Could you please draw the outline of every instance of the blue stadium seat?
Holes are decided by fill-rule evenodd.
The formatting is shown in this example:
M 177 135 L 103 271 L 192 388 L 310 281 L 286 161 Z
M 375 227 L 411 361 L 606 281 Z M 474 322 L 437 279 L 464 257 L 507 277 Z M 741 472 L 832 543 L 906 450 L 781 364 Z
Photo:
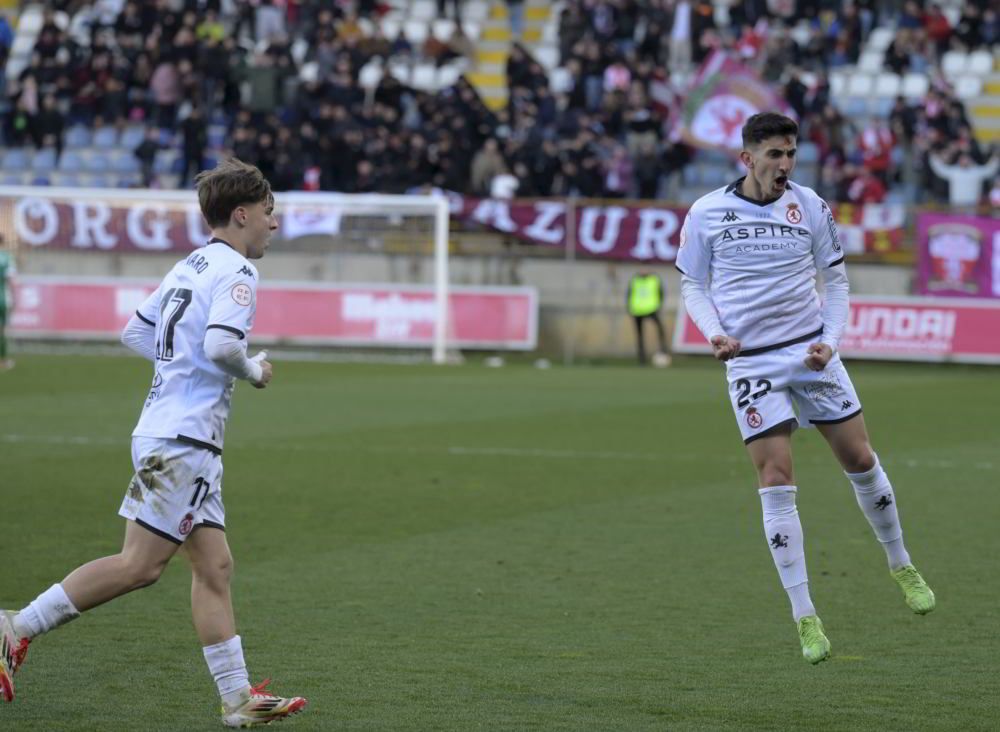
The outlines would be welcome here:
M 127 174 L 139 172 L 140 167 L 140 163 L 133 153 L 129 151 L 119 150 L 112 155 L 111 162 L 111 167 L 115 172 Z
M 797 150 L 797 159 L 800 164 L 811 163 L 817 162 L 819 155 L 818 148 L 813 142 L 803 141 L 799 143 Z
M 110 170 L 111 166 L 110 157 L 106 152 L 100 151 L 96 151 L 86 159 L 86 167 L 89 172 L 96 173 L 104 173 Z
M 123 132 L 119 142 L 119 146 L 131 152 L 143 142 L 146 133 L 145 128 L 141 125 L 129 125 Z
M 7 170 L 12 171 L 22 171 L 28 168 L 30 164 L 32 156 L 30 149 L 24 148 L 9 148 L 4 154 L 2 167 Z
M 84 156 L 78 150 L 72 149 L 66 149 L 60 157 L 58 167 L 61 172 L 78 172 L 85 169 L 85 165 Z
M 695 186 L 701 183 L 700 166 L 690 163 L 685 166 L 682 172 L 682 179 L 684 186 Z
M 110 188 L 114 187 L 114 182 L 112 177 L 106 174 L 101 173 L 92 176 L 90 184 L 92 187 L 99 188 Z
M 170 149 L 166 150 L 161 150 L 157 152 L 154 163 L 154 171 L 159 174 L 169 173 L 174 172 L 174 168 L 180 164 L 179 153 L 175 150 Z
M 102 127 L 94 131 L 92 145 L 97 148 L 106 149 L 115 148 L 118 144 L 118 135 L 116 130 L 112 127 Z
M 44 148 L 37 151 L 31 161 L 31 169 L 37 173 L 47 173 L 56 169 L 57 163 L 57 158 L 55 148 Z
M 0 185 L 11 186 L 19 186 L 25 183 L 23 174 L 15 171 L 4 171 L 0 176 Z
M 73 125 L 66 133 L 64 140 L 65 145 L 68 149 L 89 147 L 91 140 L 91 134 L 89 129 L 81 125 Z

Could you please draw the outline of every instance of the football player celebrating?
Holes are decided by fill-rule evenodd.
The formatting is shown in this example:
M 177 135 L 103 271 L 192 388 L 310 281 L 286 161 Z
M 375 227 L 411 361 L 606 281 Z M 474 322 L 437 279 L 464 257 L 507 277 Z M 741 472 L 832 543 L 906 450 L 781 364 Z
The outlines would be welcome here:
M 812 190 L 789 181 L 795 165 L 797 123 L 781 114 L 764 113 L 751 116 L 743 127 L 741 160 L 747 168 L 746 176 L 695 201 L 682 228 L 677 267 L 682 274 L 682 293 L 687 311 L 711 345 L 716 358 L 725 362 L 733 411 L 758 477 L 765 535 L 781 581 L 789 597 L 804 657 L 814 665 L 830 657 L 830 645 L 809 594 L 802 528 L 796 506 L 797 488 L 793 472 L 791 433 L 799 425 L 815 425 L 830 446 L 854 488 L 857 501 L 887 555 L 890 572 L 902 589 L 906 603 L 914 613 L 925 614 L 935 609 L 935 596 L 915 568 L 905 547 L 893 488 L 870 444 L 859 398 L 836 349 L 848 316 L 848 281 L 836 225 L 828 205 Z M 822 277 L 825 291 L 822 303 L 816 288 L 816 273 Z

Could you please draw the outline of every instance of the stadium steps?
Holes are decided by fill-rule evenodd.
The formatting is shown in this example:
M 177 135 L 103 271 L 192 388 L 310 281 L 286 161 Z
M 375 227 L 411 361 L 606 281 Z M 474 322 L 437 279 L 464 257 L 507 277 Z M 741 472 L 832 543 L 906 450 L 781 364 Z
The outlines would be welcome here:
M 1000 143 L 1000 75 L 995 68 L 993 73 L 986 77 L 982 94 L 973 102 L 967 103 L 976 139 L 982 144 Z
M 481 37 L 476 47 L 475 71 L 466 73 L 465 77 L 476 89 L 486 105 L 494 111 L 506 106 L 508 98 L 506 74 L 506 63 L 513 40 L 511 34 L 506 4 L 495 0 L 491 6 L 489 15 L 483 26 Z M 542 42 L 544 27 L 552 21 L 551 3 L 540 0 L 527 0 L 524 7 L 524 30 L 521 42 L 531 52 Z

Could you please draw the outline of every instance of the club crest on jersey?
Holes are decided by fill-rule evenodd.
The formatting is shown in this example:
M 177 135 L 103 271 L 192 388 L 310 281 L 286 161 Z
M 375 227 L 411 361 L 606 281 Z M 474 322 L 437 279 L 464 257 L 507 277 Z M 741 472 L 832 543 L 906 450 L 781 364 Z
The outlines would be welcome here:
M 241 306 L 249 306 L 252 301 L 252 293 L 251 289 L 248 285 L 240 283 L 234 286 L 231 291 L 231 296 L 236 303 Z
M 183 536 L 189 535 L 193 527 L 193 521 L 194 517 L 191 513 L 187 513 L 181 521 L 178 527 L 178 533 Z
M 798 205 L 795 203 L 789 203 L 787 207 L 786 218 L 791 224 L 797 224 L 801 222 L 802 217 L 801 211 L 798 210 Z
M 762 417 L 755 407 L 749 407 L 746 412 L 746 423 L 753 429 L 757 429 L 761 427 L 764 421 Z

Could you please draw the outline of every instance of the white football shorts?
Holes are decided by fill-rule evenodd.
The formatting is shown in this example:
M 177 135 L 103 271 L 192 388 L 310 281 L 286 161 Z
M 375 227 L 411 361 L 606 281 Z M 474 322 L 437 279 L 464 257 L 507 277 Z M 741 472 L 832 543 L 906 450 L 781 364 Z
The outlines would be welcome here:
M 209 450 L 170 439 L 134 437 L 132 441 L 132 456 L 135 472 L 118 513 L 156 534 L 177 544 L 182 544 L 196 527 L 203 526 L 224 529 L 225 513 L 221 495 L 223 469 L 221 456 Z
M 804 365 L 809 343 L 805 342 L 749 356 L 741 356 L 726 362 L 730 399 L 744 442 L 749 443 L 781 425 L 808 426 L 843 422 L 860 413 L 862 409 L 857 393 L 840 358 L 836 352 L 823 371 L 813 371 Z

